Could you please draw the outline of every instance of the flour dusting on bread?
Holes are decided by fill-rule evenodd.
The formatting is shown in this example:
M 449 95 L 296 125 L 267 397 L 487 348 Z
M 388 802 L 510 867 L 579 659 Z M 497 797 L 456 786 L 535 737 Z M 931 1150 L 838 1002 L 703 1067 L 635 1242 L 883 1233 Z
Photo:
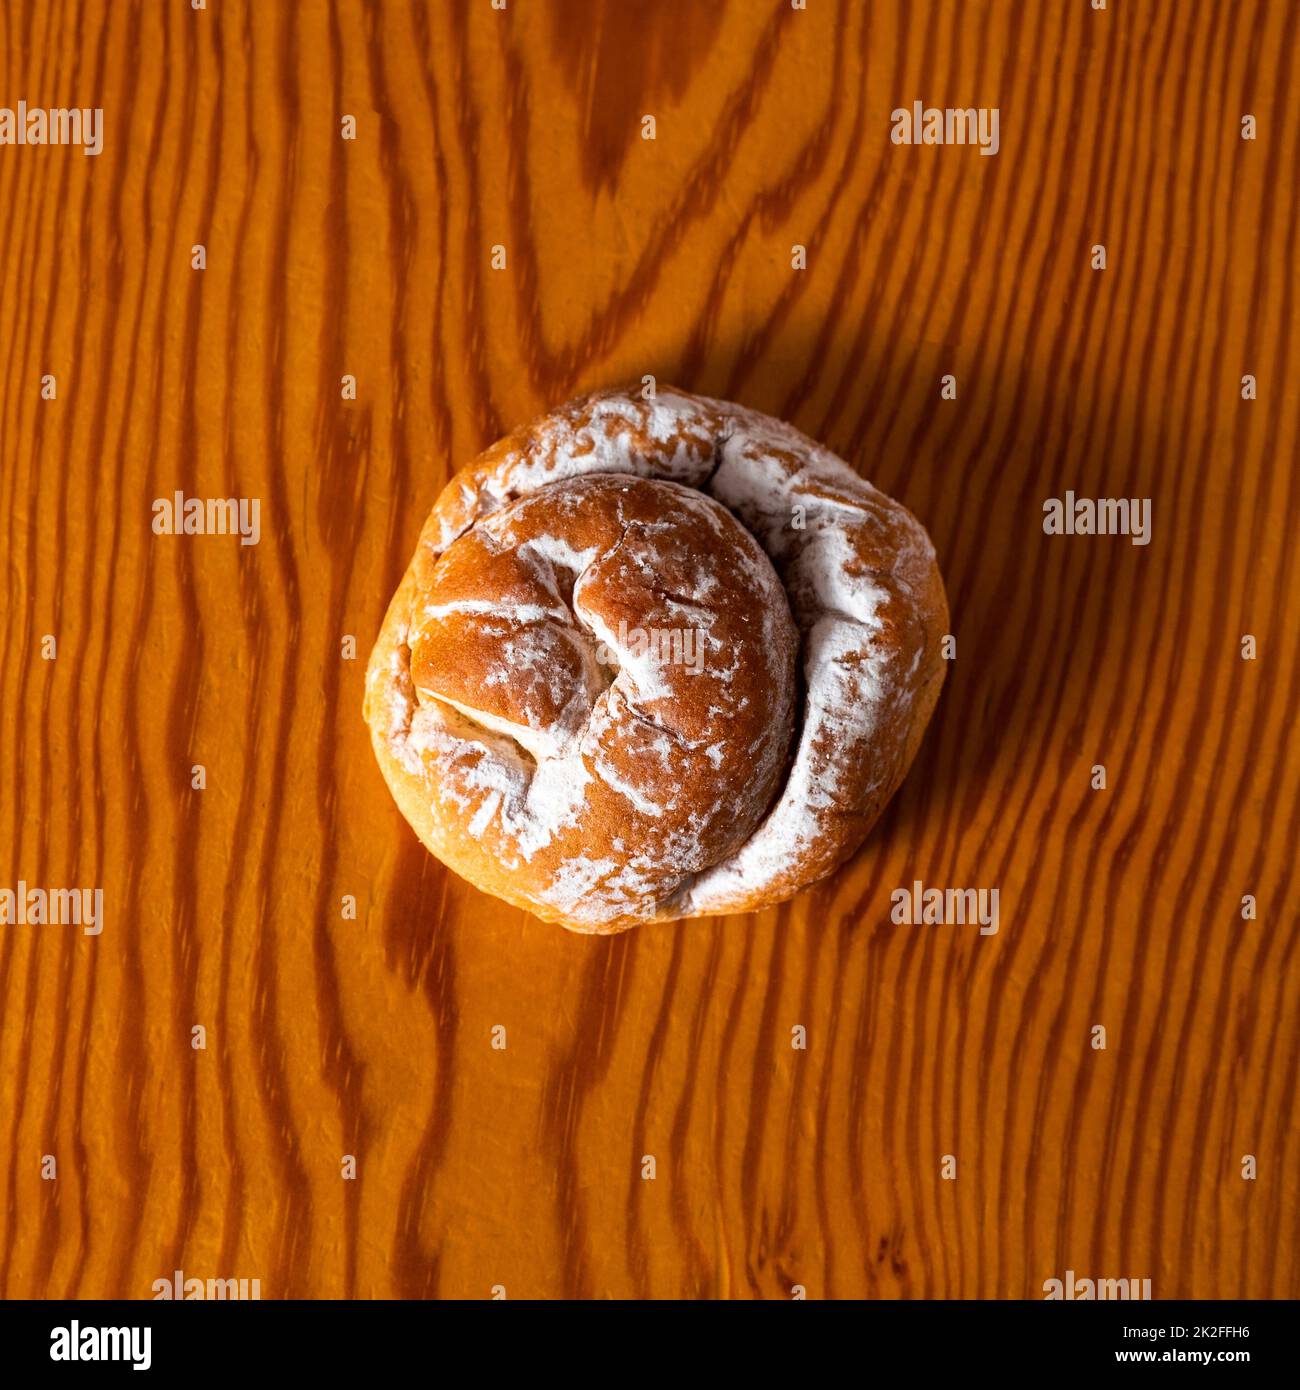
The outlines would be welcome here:
M 948 616 L 932 548 L 920 524 L 829 452 L 784 423 L 738 406 L 661 388 L 652 403 L 628 392 L 602 392 L 572 403 L 489 448 L 440 495 L 382 629 L 367 675 L 367 713 L 378 758 L 402 810 L 431 850 L 473 883 L 574 930 L 614 932 L 650 919 L 752 910 L 782 900 L 833 869 L 856 849 L 909 765 L 943 677 L 937 646 Z

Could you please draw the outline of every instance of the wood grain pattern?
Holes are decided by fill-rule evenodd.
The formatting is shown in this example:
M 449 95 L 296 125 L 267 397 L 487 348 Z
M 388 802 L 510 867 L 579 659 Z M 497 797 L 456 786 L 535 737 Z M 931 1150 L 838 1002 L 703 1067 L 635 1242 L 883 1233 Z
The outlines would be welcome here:
M 586 1296 L 1038 1296 L 1053 1275 L 1151 1277 L 1156 1296 L 1300 1296 L 1297 707 L 1297 331 L 1300 6 L 1281 0 L 962 2 L 544 0 L 266 4 L 8 0 L 0 6 L 0 101 L 103 106 L 105 150 L 0 147 L 0 489 L 5 585 L 0 693 L 0 885 L 102 886 L 105 929 L 0 927 L 0 1296 L 146 1296 L 169 1273 L 261 1278 L 264 1296 Z M 450 471 L 514 424 L 581 390 L 646 374 L 784 416 L 828 443 L 924 519 L 940 551 L 959 648 L 921 760 L 852 867 L 783 910 L 596 940 L 568 936 L 475 894 L 424 854 L 387 796 L 360 720 L 364 658 L 429 505 Z M 1153 499 L 1153 543 L 1044 536 L 1042 500 L 1066 491 Z M 1001 152 L 892 146 L 888 113 L 913 101 L 1000 108 Z M 261 498 L 262 542 L 153 536 L 151 501 L 174 493 Z M 890 890 L 912 883 L 1000 888 L 1002 930 L 893 925 Z

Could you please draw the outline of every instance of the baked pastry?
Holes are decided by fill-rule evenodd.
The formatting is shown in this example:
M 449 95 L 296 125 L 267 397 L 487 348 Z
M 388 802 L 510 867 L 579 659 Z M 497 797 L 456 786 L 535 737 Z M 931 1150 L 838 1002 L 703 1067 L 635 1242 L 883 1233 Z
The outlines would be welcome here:
M 828 451 L 783 422 L 735 405 L 661 387 L 652 401 L 633 390 L 606 390 L 574 401 L 494 444 L 446 485 L 425 524 L 413 559 L 389 607 L 367 668 L 365 711 L 377 759 L 398 805 L 424 844 L 449 867 L 485 891 L 576 931 L 611 933 L 651 920 L 751 911 L 786 899 L 836 868 L 857 849 L 912 762 L 942 684 L 947 607 L 933 549 L 921 524 Z

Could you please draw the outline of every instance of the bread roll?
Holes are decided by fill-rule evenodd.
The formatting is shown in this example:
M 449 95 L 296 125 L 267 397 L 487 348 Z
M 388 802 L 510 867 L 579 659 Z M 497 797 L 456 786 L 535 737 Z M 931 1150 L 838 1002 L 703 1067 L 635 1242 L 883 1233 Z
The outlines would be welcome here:
M 739 406 L 662 388 L 653 402 L 619 389 L 581 398 L 498 442 L 453 478 L 437 500 L 381 628 L 368 666 L 365 710 L 377 759 L 399 807 L 427 848 L 479 888 L 575 931 L 609 933 L 654 920 L 750 911 L 782 901 L 832 871 L 855 851 L 910 766 L 942 683 L 947 606 L 931 543 L 916 519 L 791 426 Z

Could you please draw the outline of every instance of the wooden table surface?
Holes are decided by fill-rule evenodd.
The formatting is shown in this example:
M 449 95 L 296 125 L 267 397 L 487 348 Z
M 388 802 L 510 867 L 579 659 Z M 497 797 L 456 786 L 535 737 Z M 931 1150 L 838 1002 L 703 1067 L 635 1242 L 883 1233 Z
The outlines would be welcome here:
M 1026 0 L 730 0 L 466 0 L 285 3 L 7 0 L 0 7 L 3 101 L 103 107 L 104 150 L 0 146 L 0 528 L 5 580 L 0 692 L 0 884 L 102 887 L 103 932 L 19 922 L 0 926 L 0 1296 L 149 1296 L 160 1277 L 257 1277 L 263 1296 L 1039 1297 L 1053 1276 L 1151 1278 L 1154 1296 L 1300 1296 L 1298 647 L 1300 6 L 1283 0 Z M 361 715 L 364 660 L 428 507 L 451 471 L 512 426 L 582 390 L 646 375 L 777 413 L 826 442 L 925 521 L 946 575 L 958 652 L 922 754 L 883 822 L 847 870 L 780 910 L 593 939 L 570 935 L 489 900 L 439 868 L 402 821 L 374 765 Z M 890 112 L 914 103 L 999 108 L 1000 151 L 892 144 Z M 891 891 L 914 883 L 999 890 L 1000 930 L 894 924 Z M 153 534 L 152 504 L 175 494 L 260 499 L 261 540 Z M 1043 502 L 1065 496 L 1151 498 L 1151 541 L 1044 534 Z

